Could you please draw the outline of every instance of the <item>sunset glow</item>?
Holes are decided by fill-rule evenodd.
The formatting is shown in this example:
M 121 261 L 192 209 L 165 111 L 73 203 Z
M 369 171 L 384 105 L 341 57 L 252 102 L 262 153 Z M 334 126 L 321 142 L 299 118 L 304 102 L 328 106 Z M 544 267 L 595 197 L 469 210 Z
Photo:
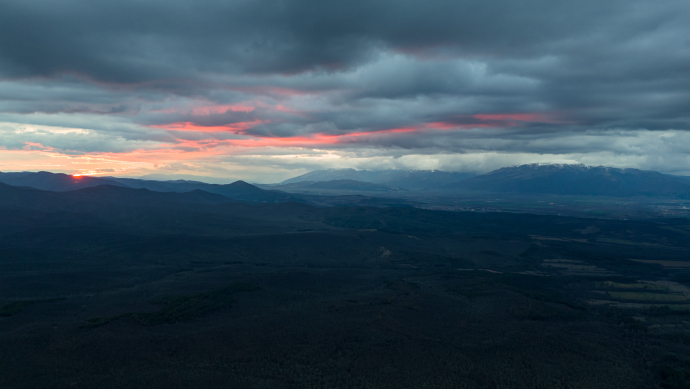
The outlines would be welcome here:
M 192 122 L 179 122 L 162 125 L 151 125 L 151 127 L 156 128 L 172 130 L 187 131 L 214 132 L 223 132 L 242 133 L 242 131 L 253 128 L 260 124 L 269 122 L 267 121 L 256 120 L 249 122 L 242 122 L 227 124 L 219 126 L 205 126 L 196 124 Z
M 299 166 L 276 161 L 273 155 L 329 152 L 349 156 L 344 166 L 368 167 L 369 158 L 376 158 L 382 168 L 412 169 L 426 167 L 450 171 L 482 171 L 512 163 L 498 155 L 520 155 L 519 162 L 569 161 L 655 169 L 668 172 L 690 171 L 690 159 L 678 139 L 689 128 L 684 73 L 687 63 L 683 23 L 625 12 L 618 3 L 597 17 L 575 7 L 568 14 L 585 14 L 592 25 L 548 22 L 539 33 L 513 16 L 517 10 L 491 9 L 504 19 L 480 22 L 464 12 L 452 23 L 440 16 L 419 32 L 407 22 L 424 20 L 415 8 L 400 26 L 395 12 L 387 14 L 391 24 L 368 21 L 376 12 L 333 14 L 313 9 L 324 21 L 310 31 L 307 25 L 252 20 L 265 12 L 244 14 L 258 5 L 253 1 L 235 9 L 232 2 L 183 11 L 193 19 L 181 18 L 180 9 L 173 7 L 170 21 L 133 30 L 109 25 L 112 19 L 93 6 L 95 24 L 81 25 L 92 18 L 46 13 L 46 21 L 62 28 L 49 30 L 56 37 L 49 40 L 40 32 L 47 25 L 28 20 L 4 34 L 29 43 L 30 51 L 6 48 L 0 68 L 0 171 L 49 170 L 85 175 L 179 174 L 222 177 L 241 171 L 242 178 L 253 178 L 249 171 L 267 177 L 285 177 L 327 166 L 307 159 Z M 262 155 L 261 167 L 239 155 Z M 609 25 L 612 17 L 624 19 L 630 28 Z M 233 23 L 214 25 L 217 15 L 226 15 Z M 303 3 L 297 3 L 275 10 L 275 17 Z M 452 162 L 458 158 L 474 161 L 462 167 Z M 54 49 L 57 40 L 75 52 Z M 35 12 L 28 8 L 16 17 L 17 21 Z M 93 28 L 89 39 L 76 38 Z M 620 29 L 638 33 L 612 33 Z M 458 155 L 452 160 L 440 155 Z
M 498 388 L 667 388 L 690 388 L 690 0 L 529 0 L 360 0 L 338 1 L 308 0 L 0 0 L 0 389 L 25 388 L 331 388 L 335 389 Z
M 437 133 L 453 133 L 473 130 L 509 128 L 525 120 L 544 121 L 548 118 L 546 114 L 478 114 L 469 116 L 471 123 L 464 117 L 455 118 L 451 121 L 439 121 L 400 127 L 351 131 L 345 131 L 341 133 L 319 132 L 288 136 L 264 135 L 258 129 L 263 126 L 280 124 L 277 120 L 259 119 L 220 125 L 205 125 L 191 121 L 174 122 L 167 124 L 152 124 L 147 127 L 166 135 L 169 139 L 163 142 L 154 142 L 146 146 L 124 151 L 106 151 L 77 152 L 26 140 L 21 150 L 6 150 L 0 160 L 0 170 L 48 169 L 71 172 L 75 178 L 86 176 L 136 174 L 160 170 L 191 174 L 207 165 L 209 161 L 238 158 L 249 153 L 255 155 L 273 155 L 283 149 L 317 150 L 333 148 L 340 149 L 361 145 L 386 143 L 406 137 L 413 139 L 417 136 L 433 136 Z M 232 105 L 184 110 L 177 108 L 171 111 L 211 117 L 229 112 L 254 112 L 249 106 Z M 259 104 L 264 109 L 272 108 L 277 112 L 295 112 L 287 106 Z M 68 133 L 85 138 L 91 132 L 71 129 Z M 65 130 L 46 128 L 47 133 Z

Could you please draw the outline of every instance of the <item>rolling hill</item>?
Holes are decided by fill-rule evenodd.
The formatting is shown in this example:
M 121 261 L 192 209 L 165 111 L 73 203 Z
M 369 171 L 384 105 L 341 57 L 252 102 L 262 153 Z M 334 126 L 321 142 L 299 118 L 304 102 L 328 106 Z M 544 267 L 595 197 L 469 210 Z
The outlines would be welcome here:
M 168 181 L 143 180 L 130 178 L 75 176 L 60 173 L 40 172 L 20 172 L 16 173 L 0 173 L 0 182 L 9 185 L 59 192 L 70 191 L 100 186 L 107 186 L 137 189 L 146 189 L 150 191 L 182 193 L 196 191 L 202 191 L 219 195 L 238 201 L 266 203 L 291 202 L 305 202 L 300 197 L 279 191 L 262 189 L 242 181 L 238 181 L 223 185 L 184 180 Z
M 4 173 L 0 172 L 0 182 L 8 185 L 29 187 L 42 190 L 59 191 L 67 191 L 74 190 L 101 185 L 127 186 L 123 184 L 106 178 L 85 176 L 75 176 L 59 173 L 54 173 L 42 171 L 40 172 L 18 172 Z
M 183 180 L 167 181 L 144 180 L 128 178 L 117 178 L 113 177 L 108 179 L 118 183 L 132 188 L 145 189 L 162 192 L 174 192 L 181 193 L 198 190 L 225 196 L 235 200 L 250 202 L 262 202 L 271 203 L 286 202 L 290 201 L 295 202 L 305 202 L 300 197 L 276 190 L 266 190 L 242 181 L 238 181 L 228 184 L 211 184 L 200 182 Z
M 197 190 L 184 193 L 164 192 L 157 192 L 144 189 L 137 189 L 108 185 L 102 185 L 63 192 L 49 191 L 26 187 L 11 186 L 0 182 L 0 209 L 26 209 L 60 211 L 82 211 L 94 208 L 119 206 L 136 207 L 173 207 L 182 204 L 213 204 L 236 203 L 236 200 L 220 195 Z

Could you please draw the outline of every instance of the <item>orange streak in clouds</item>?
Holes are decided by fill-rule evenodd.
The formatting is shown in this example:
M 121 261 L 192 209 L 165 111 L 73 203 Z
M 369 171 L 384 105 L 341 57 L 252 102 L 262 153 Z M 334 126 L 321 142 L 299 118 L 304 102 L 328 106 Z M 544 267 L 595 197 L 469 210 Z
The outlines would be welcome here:
M 485 124 L 461 124 L 449 122 L 432 122 L 425 125 L 426 128 L 446 130 L 458 129 L 458 128 L 462 129 L 481 128 L 493 128 L 497 125 Z
M 292 113 L 296 112 L 291 109 L 291 108 L 283 106 L 284 105 L 276 105 L 275 108 L 278 111 Z
M 541 113 L 524 113 L 520 114 L 481 114 L 473 115 L 472 117 L 477 119 L 484 120 L 507 121 L 511 120 L 527 122 L 539 122 L 548 123 L 553 121 L 546 115 Z
M 204 126 L 196 124 L 192 122 L 179 122 L 163 125 L 151 125 L 151 127 L 170 130 L 191 131 L 214 132 L 228 132 L 241 133 L 241 132 L 252 128 L 258 125 L 269 122 L 268 121 L 254 120 L 255 121 L 233 123 L 220 126 Z
M 508 113 L 506 114 L 478 114 L 470 116 L 458 116 L 458 118 L 477 119 L 481 122 L 469 123 L 465 124 L 461 122 L 457 123 L 452 121 L 446 122 L 437 122 L 427 123 L 424 127 L 431 128 L 442 129 L 446 130 L 450 129 L 493 128 L 500 128 L 517 126 L 519 122 L 546 123 L 560 123 L 556 120 L 551 115 L 542 113 L 518 113 L 516 114 Z
M 425 136 L 444 131 L 453 131 L 476 128 L 507 128 L 528 123 L 560 123 L 558 114 L 544 113 L 497 113 L 466 116 L 456 116 L 445 121 L 431 122 L 378 130 L 331 134 L 318 133 L 287 137 L 250 134 L 250 130 L 271 120 L 254 120 L 215 126 L 205 126 L 189 121 L 149 126 L 170 131 L 175 140 L 169 143 L 158 143 L 154 146 L 126 152 L 84 152 L 62 149 L 26 141 L 22 150 L 4 150 L 0 157 L 0 170 L 55 170 L 75 173 L 75 177 L 86 175 L 109 175 L 128 174 L 139 171 L 149 172 L 163 169 L 172 172 L 180 172 L 188 168 L 188 172 L 201 171 L 205 163 L 221 161 L 234 154 L 262 154 L 261 148 L 313 148 L 334 149 L 339 145 L 365 143 L 369 141 L 421 133 Z M 232 105 L 212 105 L 187 108 L 186 114 L 210 115 L 233 111 L 249 112 L 255 108 L 250 105 L 236 104 Z M 284 105 L 264 105 L 260 102 L 247 102 L 263 112 L 264 108 L 295 114 L 299 113 Z M 184 138 L 182 131 L 192 131 L 198 134 L 186 134 L 190 138 L 205 138 L 193 140 Z M 227 135 L 215 134 L 221 132 Z M 252 148 L 259 150 L 255 153 Z
M 396 133 L 407 133 L 420 131 L 419 130 L 423 127 L 419 126 L 414 126 L 412 127 L 407 127 L 391 129 L 379 130 L 372 131 L 366 132 L 357 132 L 338 135 L 332 135 L 330 136 L 346 137 L 350 136 L 357 137 L 371 135 L 379 134 Z
M 348 143 L 347 141 L 363 137 L 382 134 L 401 133 L 409 133 L 418 131 L 419 127 L 411 127 L 407 128 L 402 128 L 390 129 L 367 132 L 357 132 L 342 134 L 323 134 L 319 133 L 306 136 L 284 137 L 257 137 L 249 139 L 242 139 L 228 140 L 231 144 L 244 147 L 270 147 L 274 146 L 279 147 L 291 146 L 296 147 L 330 144 Z
M 245 105 L 239 104 L 234 105 L 216 105 L 200 107 L 192 109 L 192 114 L 199 116 L 207 116 L 213 114 L 223 114 L 229 111 L 238 112 L 250 112 L 256 109 L 252 106 Z
M 255 107 L 247 104 L 240 103 L 236 104 L 213 104 L 209 105 L 199 104 L 190 104 L 190 106 L 179 106 L 162 109 L 149 111 L 153 113 L 180 114 L 190 114 L 196 116 L 208 116 L 214 114 L 223 114 L 230 111 L 235 112 L 249 112 L 254 111 Z
M 322 92 L 324 91 L 305 91 L 296 89 L 276 87 L 265 86 L 261 86 L 241 87 L 233 86 L 231 87 L 227 87 L 224 89 L 230 90 L 261 95 L 268 95 L 291 96 L 298 96 L 309 95 Z
M 318 133 L 298 136 L 284 137 L 277 137 L 248 134 L 247 130 L 261 124 L 271 122 L 259 120 L 234 123 L 221 126 L 204 126 L 189 122 L 179 122 L 166 125 L 153 125 L 152 127 L 178 131 L 223 132 L 229 132 L 239 135 L 247 136 L 247 139 L 210 140 L 202 141 L 190 141 L 178 140 L 177 144 L 170 146 L 174 149 L 179 147 L 193 149 L 202 148 L 208 150 L 222 145 L 246 147 L 308 147 L 312 145 L 342 144 L 355 142 L 359 138 L 391 134 L 414 133 L 432 130 L 447 130 L 481 128 L 496 128 L 516 126 L 520 122 L 554 122 L 546 114 L 538 113 L 524 113 L 514 114 L 478 114 L 466 117 L 479 121 L 476 123 L 434 122 L 399 128 L 353 132 L 341 134 L 330 134 Z M 289 108 L 276 104 L 275 110 L 286 112 L 292 112 Z

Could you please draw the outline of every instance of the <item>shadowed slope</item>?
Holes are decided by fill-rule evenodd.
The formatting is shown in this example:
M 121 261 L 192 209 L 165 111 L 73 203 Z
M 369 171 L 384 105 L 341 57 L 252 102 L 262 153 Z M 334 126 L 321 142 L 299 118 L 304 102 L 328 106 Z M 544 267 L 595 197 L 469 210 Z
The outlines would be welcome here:
M 202 190 L 206 192 L 218 194 L 238 200 L 252 202 L 260 202 L 273 203 L 291 201 L 300 202 L 304 201 L 300 197 L 274 190 L 265 190 L 250 184 L 243 181 L 237 181 L 233 183 L 224 185 L 203 183 L 201 182 L 181 180 L 175 181 L 163 181 L 143 180 L 127 178 L 110 178 L 112 180 L 132 188 L 141 188 L 163 192 L 188 192 L 194 190 Z
M 173 181 L 163 181 L 143 180 L 126 178 L 106 177 L 73 176 L 60 173 L 40 172 L 23 172 L 19 173 L 0 173 L 0 183 L 11 185 L 51 191 L 70 191 L 104 185 L 137 189 L 146 189 L 151 191 L 184 193 L 198 190 L 228 197 L 238 201 L 275 203 L 289 201 L 301 202 L 305 201 L 299 197 L 275 190 L 265 190 L 242 181 L 237 181 L 233 183 L 222 185 L 183 180 Z
M 291 191 L 292 190 L 298 191 L 303 190 L 311 191 L 316 190 L 337 190 L 341 191 L 384 192 L 396 191 L 394 189 L 384 185 L 348 179 L 339 179 L 341 180 L 321 181 L 310 181 L 298 182 L 287 184 L 282 184 L 277 187 L 283 190 Z
M 437 189 L 445 185 L 458 182 L 473 176 L 471 173 L 434 171 L 422 170 L 387 170 L 377 171 L 346 169 L 327 169 L 313 171 L 309 173 L 283 181 L 281 184 L 290 184 L 307 181 L 330 181 L 351 180 L 374 183 L 394 188 L 408 189 L 413 190 L 422 190 Z
M 75 176 L 59 173 L 43 172 L 32 172 L 0 173 L 0 182 L 8 185 L 29 187 L 37 189 L 55 191 L 67 191 L 74 190 L 101 185 L 126 186 L 125 184 L 110 180 L 105 178 L 85 176 Z

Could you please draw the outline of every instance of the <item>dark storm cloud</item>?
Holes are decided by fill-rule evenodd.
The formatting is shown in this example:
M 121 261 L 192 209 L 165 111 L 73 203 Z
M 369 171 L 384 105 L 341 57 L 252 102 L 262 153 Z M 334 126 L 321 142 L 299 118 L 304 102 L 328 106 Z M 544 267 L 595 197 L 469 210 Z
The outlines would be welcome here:
M 598 152 L 611 146 L 617 130 L 690 130 L 690 3 L 686 0 L 545 1 L 357 0 L 344 2 L 260 0 L 198 2 L 174 0 L 126 1 L 28 1 L 4 0 L 0 6 L 0 121 L 18 120 L 18 115 L 66 113 L 53 124 L 109 132 L 139 141 L 166 138 L 158 129 L 170 127 L 178 139 L 203 137 L 197 133 L 180 136 L 180 122 L 195 126 L 195 131 L 220 127 L 258 137 L 294 137 L 318 134 L 337 135 L 407 129 L 414 132 L 347 139 L 332 147 L 369 147 L 466 152 L 474 150 L 546 153 Z M 222 109 L 234 105 L 248 105 L 251 109 Z M 633 152 L 621 145 L 614 146 L 618 153 Z M 40 115 L 40 123 L 50 125 L 50 119 Z M 200 114 L 195 108 L 214 107 Z M 90 126 L 84 121 L 103 117 Z M 591 131 L 608 135 L 599 139 Z
M 100 80 L 118 82 L 141 82 L 153 79 L 193 76 L 195 72 L 292 73 L 317 68 L 340 69 L 366 62 L 382 47 L 423 55 L 445 54 L 451 52 L 490 56 L 512 55 L 525 56 L 537 55 L 555 41 L 586 33 L 595 33 L 606 27 L 612 16 L 626 12 L 630 5 L 624 1 L 596 1 L 556 2 L 541 0 L 522 1 L 428 1 L 423 3 L 408 0 L 328 2 L 316 1 L 278 1 L 274 0 L 221 2 L 171 1 L 10 1 L 3 2 L 0 20 L 0 46 L 3 73 L 7 76 L 51 76 L 65 72 L 73 72 Z M 624 35 L 638 31 L 619 31 Z

